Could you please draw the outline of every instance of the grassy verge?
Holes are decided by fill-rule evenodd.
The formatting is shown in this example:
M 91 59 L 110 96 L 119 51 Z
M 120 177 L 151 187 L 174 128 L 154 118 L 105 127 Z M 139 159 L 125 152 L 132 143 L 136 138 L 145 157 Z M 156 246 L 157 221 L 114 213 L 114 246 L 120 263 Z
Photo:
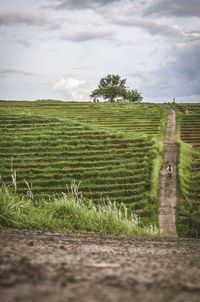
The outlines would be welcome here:
M 181 130 L 183 118 L 184 116 L 182 112 L 180 111 L 179 110 L 176 105 L 177 104 L 170 104 L 171 107 L 175 110 L 176 114 L 176 134 L 179 140 L 180 138 L 181 140 Z
M 158 198 L 159 184 L 159 180 L 160 170 L 162 166 L 163 162 L 163 150 L 164 146 L 163 142 L 162 142 L 157 139 L 155 139 L 155 145 L 158 147 L 153 151 L 155 152 L 155 156 L 152 159 L 152 164 L 151 179 L 150 181 L 151 185 L 149 201 L 148 205 L 150 217 L 151 221 L 155 223 L 158 221 Z
M 0 190 L 0 228 L 7 227 L 23 229 L 31 229 L 69 231 L 90 232 L 133 235 L 154 236 L 164 235 L 153 225 L 142 225 L 140 219 L 135 214 L 128 215 L 127 207 L 123 204 L 120 204 L 117 208 L 116 203 L 111 203 L 108 199 L 107 203 L 96 205 L 90 201 L 85 199 L 78 193 L 77 186 L 73 185 L 70 195 L 63 194 L 57 197 L 50 197 L 50 201 L 41 200 L 37 202 L 34 201 L 31 194 L 29 196 L 12 193 L 4 184 Z
M 147 173 L 149 177 L 148 181 L 146 181 L 145 186 L 146 190 L 145 194 L 142 199 L 141 197 L 139 202 L 137 203 L 132 204 L 132 210 L 139 214 L 143 223 L 147 224 L 149 223 L 158 224 L 158 201 L 159 179 L 159 175 L 161 167 L 163 163 L 163 142 L 161 141 L 157 138 L 153 138 L 154 145 L 150 152 L 149 151 L 146 169 L 146 173 Z
M 200 153 L 198 150 L 194 150 L 190 145 L 180 141 L 177 142 L 179 149 L 179 161 L 178 165 L 179 185 L 180 194 L 176 212 L 177 220 L 177 229 L 179 236 L 184 237 L 194 237 L 199 238 L 200 232 L 200 209 L 199 186 L 199 181 L 200 175 L 199 171 L 200 169 L 194 170 L 195 164 L 195 157 L 200 158 Z
M 151 197 L 152 199 L 156 199 L 158 194 L 159 184 L 159 174 L 163 161 L 163 150 L 164 146 L 163 142 L 162 142 L 157 139 L 154 140 L 156 148 L 154 151 L 155 156 L 154 157 L 152 160 L 152 166 L 151 183 Z
M 200 107 L 199 104 L 171 104 L 172 108 L 176 111 L 177 129 L 176 129 L 178 138 L 184 141 L 178 141 L 177 144 L 179 148 L 178 168 L 179 188 L 179 197 L 176 214 L 177 220 L 177 229 L 179 236 L 184 237 L 194 237 L 199 238 L 200 234 L 200 191 L 199 187 L 200 181 L 200 150 L 192 147 L 192 146 L 199 146 L 199 138 L 197 133 L 199 118 Z

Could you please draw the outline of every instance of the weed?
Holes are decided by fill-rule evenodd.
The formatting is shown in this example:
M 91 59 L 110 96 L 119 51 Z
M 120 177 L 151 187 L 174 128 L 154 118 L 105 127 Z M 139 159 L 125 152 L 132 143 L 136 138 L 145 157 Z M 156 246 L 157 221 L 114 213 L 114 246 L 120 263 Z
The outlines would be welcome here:
M 58 197 L 49 197 L 50 201 L 49 202 L 42 200 L 35 207 L 33 200 L 28 196 L 13 194 L 4 184 L 0 190 L 0 227 L 6 227 L 47 230 L 58 230 L 88 232 L 99 232 L 116 234 L 139 235 L 153 236 L 164 235 L 158 230 L 156 226 L 150 225 L 146 226 L 142 226 L 139 217 L 133 213 L 129 218 L 127 214 L 127 209 L 124 204 L 118 207 L 116 203 L 112 203 L 108 200 L 107 204 L 101 205 L 94 205 L 91 200 L 85 201 L 78 191 L 78 187 L 73 182 L 71 189 L 71 193 L 66 194 L 64 193 Z

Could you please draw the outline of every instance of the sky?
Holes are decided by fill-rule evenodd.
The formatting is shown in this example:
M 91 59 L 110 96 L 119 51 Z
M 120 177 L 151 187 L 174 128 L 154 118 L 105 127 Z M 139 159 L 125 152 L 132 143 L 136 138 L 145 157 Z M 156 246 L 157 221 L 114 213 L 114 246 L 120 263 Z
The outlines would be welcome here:
M 0 100 L 21 100 L 56 99 L 68 101 L 90 101 L 89 95 L 93 89 L 97 88 L 99 80 L 109 74 L 117 74 L 126 79 L 129 89 L 136 89 L 144 96 L 144 101 L 159 102 L 172 101 L 174 96 L 178 102 L 200 102 L 200 0 L 44 0 L 0 0 L 0 37 L 1 41 L 0 54 Z

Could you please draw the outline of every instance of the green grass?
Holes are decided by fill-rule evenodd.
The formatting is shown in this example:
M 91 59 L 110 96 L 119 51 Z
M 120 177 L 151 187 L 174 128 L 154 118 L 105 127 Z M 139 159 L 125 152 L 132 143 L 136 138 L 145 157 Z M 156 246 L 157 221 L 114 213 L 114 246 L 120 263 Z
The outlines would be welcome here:
M 160 105 L 150 104 L 145 104 L 115 103 L 117 104 L 109 103 L 85 103 L 75 102 L 41 101 L 35 102 L 0 102 L 0 108 L 6 112 L 10 112 L 12 114 L 11 118 L 16 118 L 12 111 L 14 109 L 14 113 L 19 115 L 23 114 L 27 117 L 29 115 L 45 115 L 49 117 L 58 117 L 64 119 L 69 119 L 77 123 L 80 122 L 87 128 L 97 127 L 103 129 L 108 129 L 113 131 L 116 133 L 122 132 L 124 136 L 132 137 L 136 134 L 145 134 L 143 133 L 164 137 L 165 133 L 166 119 L 167 115 L 165 110 Z
M 177 127 L 178 137 L 183 141 L 190 144 L 195 148 L 199 148 L 200 146 L 200 104 L 173 104 L 172 107 L 176 110 L 177 116 Z
M 105 103 L 101 104 L 70 102 L 46 101 L 36 102 L 0 102 L 0 133 L 1 137 L 0 146 L 0 173 L 7 186 L 12 183 L 11 172 L 16 171 L 17 179 L 17 193 L 26 193 L 27 188 L 24 180 L 28 181 L 34 196 L 38 201 L 52 194 L 66 192 L 66 185 L 70 186 L 72 180 L 81 181 L 80 190 L 86 198 L 96 202 L 100 200 L 105 200 L 109 197 L 112 202 L 126 203 L 129 212 L 133 211 L 139 214 L 144 223 L 157 223 L 158 213 L 158 195 L 159 171 L 162 163 L 163 141 L 166 129 L 167 113 L 160 105 L 150 104 L 117 104 Z
M 175 109 L 177 117 L 177 135 L 180 141 L 177 142 L 179 149 L 179 162 L 178 166 L 179 188 L 179 199 L 176 212 L 177 220 L 177 228 L 179 236 L 184 237 L 193 237 L 200 238 L 200 147 L 200 104 L 174 104 L 171 106 Z
M 71 194 L 62 194 L 61 196 L 53 197 L 49 197 L 49 201 L 44 200 L 36 201 L 32 199 L 32 195 L 28 196 L 12 193 L 10 189 L 3 184 L 0 190 L 0 228 L 6 227 L 24 229 L 56 230 L 65 231 L 90 232 L 132 235 L 155 236 L 164 235 L 153 225 L 143 225 L 137 215 L 132 214 L 128 215 L 127 207 L 123 204 L 116 205 L 116 203 L 111 203 L 108 199 L 107 204 L 95 204 L 84 198 L 78 193 L 77 186 L 73 183 Z
M 195 150 L 188 144 L 178 141 L 179 151 L 179 162 L 178 166 L 179 184 L 179 188 L 180 192 L 179 196 L 179 200 L 176 213 L 177 217 L 177 229 L 180 236 L 185 237 L 194 237 L 199 238 L 200 234 L 200 165 L 197 164 L 200 163 L 200 150 Z

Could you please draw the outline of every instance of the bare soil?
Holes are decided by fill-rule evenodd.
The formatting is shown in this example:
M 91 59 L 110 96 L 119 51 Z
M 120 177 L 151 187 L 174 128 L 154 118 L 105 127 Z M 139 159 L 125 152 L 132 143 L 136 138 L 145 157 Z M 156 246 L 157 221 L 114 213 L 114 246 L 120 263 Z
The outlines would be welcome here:
M 184 302 L 200 302 L 200 240 L 175 238 L 118 236 L 98 234 L 77 233 L 2 229 L 0 233 L 0 296 L 1 302 L 19 301 L 23 302 L 32 301 L 48 302 L 85 301 L 89 302 L 98 301 L 111 301 L 115 302 L 122 301 L 144 301 L 153 302 L 157 301 Z
M 176 214 L 175 209 L 177 202 L 177 161 L 178 151 L 177 147 L 174 142 L 176 130 L 176 114 L 174 110 L 168 105 L 163 105 L 168 113 L 168 121 L 166 135 L 164 143 L 165 153 L 163 166 L 160 172 L 159 200 L 160 205 L 159 212 L 159 228 L 171 236 L 177 236 L 176 225 Z M 173 174 L 170 180 L 168 176 L 167 168 L 169 164 L 173 167 Z

